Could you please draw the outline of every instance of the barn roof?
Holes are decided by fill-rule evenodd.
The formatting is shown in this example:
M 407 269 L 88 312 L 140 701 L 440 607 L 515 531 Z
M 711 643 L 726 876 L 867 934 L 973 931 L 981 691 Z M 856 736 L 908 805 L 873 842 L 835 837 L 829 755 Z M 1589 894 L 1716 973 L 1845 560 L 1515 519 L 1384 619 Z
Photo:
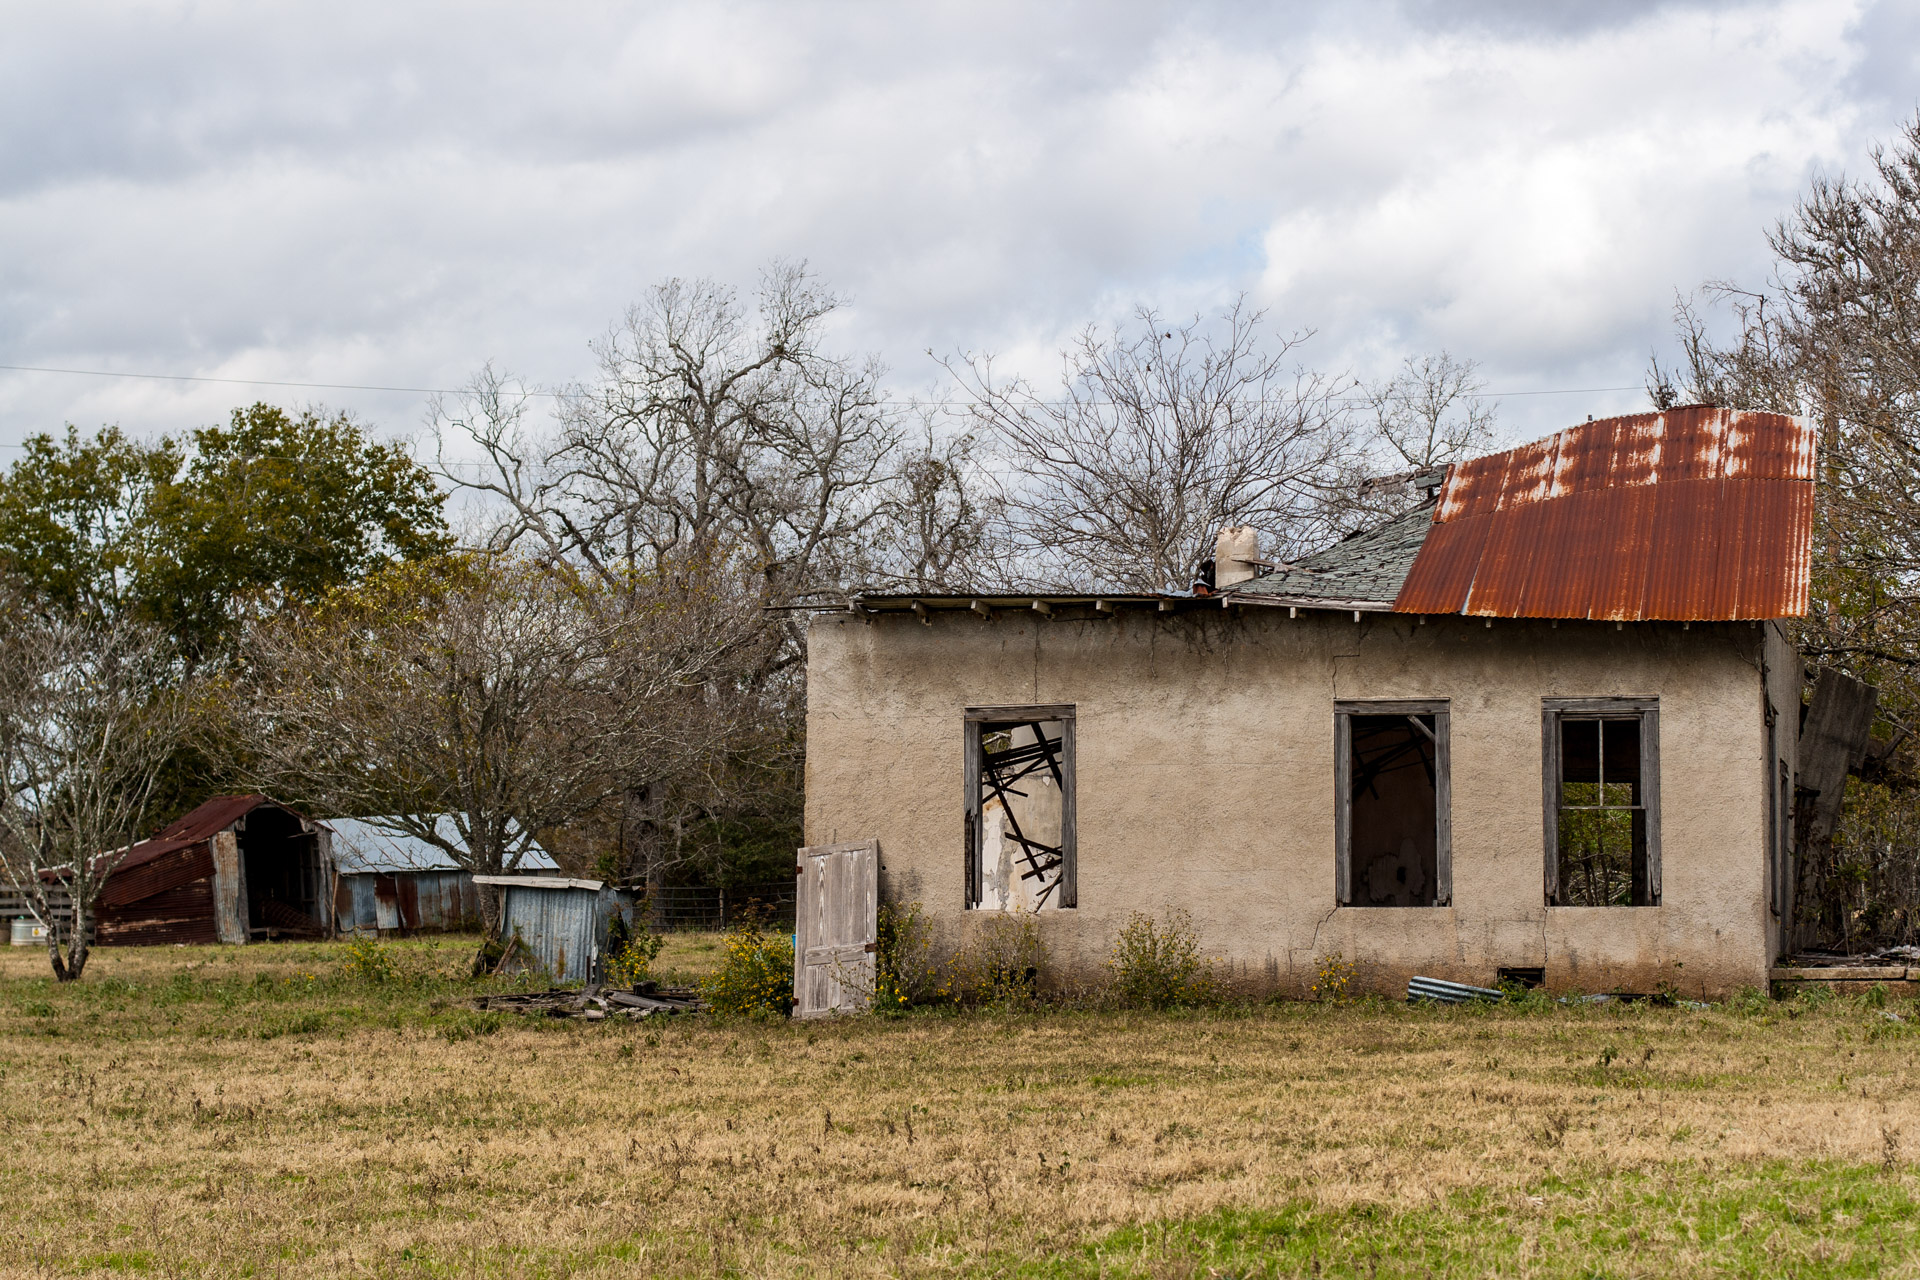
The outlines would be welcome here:
M 1399 613 L 1620 620 L 1734 620 L 1797 616 L 1807 612 L 1812 530 L 1814 437 L 1808 425 L 1785 415 L 1694 406 L 1581 424 L 1537 442 L 1452 467 L 1433 511 L 1433 523 L 1392 606 Z
M 182 848 L 199 843 L 228 828 L 252 811 L 263 806 L 294 812 L 260 793 L 214 797 L 167 826 L 150 839 L 135 844 L 115 870 L 125 871 Z
M 378 824 L 392 819 L 340 818 L 325 821 L 334 834 L 331 842 L 335 867 L 340 874 L 399 873 L 418 871 L 451 871 L 460 869 L 443 849 L 419 838 L 395 832 Z M 536 842 L 524 854 L 519 867 L 531 871 L 558 869 L 550 854 Z M 436 820 L 436 830 L 442 838 L 464 849 L 451 815 L 441 814 Z

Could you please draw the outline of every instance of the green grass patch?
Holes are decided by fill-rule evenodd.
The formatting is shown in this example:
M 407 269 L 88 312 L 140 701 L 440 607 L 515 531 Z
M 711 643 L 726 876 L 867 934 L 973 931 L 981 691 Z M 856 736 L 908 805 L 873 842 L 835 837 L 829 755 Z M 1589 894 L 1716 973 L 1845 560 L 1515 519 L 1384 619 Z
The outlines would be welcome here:
M 1267 1209 L 1235 1208 L 1191 1219 L 1124 1228 L 1068 1253 L 1041 1262 L 1008 1254 L 983 1270 L 1030 1277 L 1227 1276 L 1427 1277 L 1437 1275 L 1564 1277 L 1679 1275 L 1862 1277 L 1911 1274 L 1920 1258 L 1920 1210 L 1913 1178 L 1877 1166 L 1774 1163 L 1708 1173 L 1690 1169 L 1583 1179 L 1549 1179 L 1517 1194 L 1458 1193 L 1426 1208 L 1368 1202 L 1338 1209 L 1316 1208 L 1303 1198 Z

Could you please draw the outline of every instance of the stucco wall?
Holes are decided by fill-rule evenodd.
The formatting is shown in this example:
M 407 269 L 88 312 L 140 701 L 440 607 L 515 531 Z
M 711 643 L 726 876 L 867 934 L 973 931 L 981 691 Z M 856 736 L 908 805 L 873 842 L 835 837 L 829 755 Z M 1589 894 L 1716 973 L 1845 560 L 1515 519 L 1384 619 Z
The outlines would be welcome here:
M 1552 988 L 1649 991 L 1666 981 L 1693 995 L 1765 985 L 1772 935 L 1767 898 L 1766 736 L 1760 663 L 1772 629 L 1744 624 L 1564 624 L 1391 616 L 1193 608 L 1173 615 L 1125 609 L 1117 617 L 947 614 L 819 615 L 810 628 L 806 829 L 809 844 L 878 838 L 887 897 L 920 901 L 935 921 L 937 944 L 951 947 L 983 914 L 964 910 L 963 710 L 966 706 L 1072 703 L 1077 709 L 1079 908 L 1040 916 L 1060 973 L 1092 976 L 1130 911 L 1188 907 L 1207 950 L 1251 986 L 1302 991 L 1333 952 L 1358 963 L 1365 986 L 1399 993 L 1412 973 L 1489 984 L 1499 966 L 1544 966 Z M 1542 697 L 1658 696 L 1660 700 L 1662 903 L 1648 908 L 1547 908 L 1543 896 Z M 1334 703 L 1336 699 L 1450 699 L 1452 746 L 1453 905 L 1439 908 L 1339 908 L 1335 901 Z

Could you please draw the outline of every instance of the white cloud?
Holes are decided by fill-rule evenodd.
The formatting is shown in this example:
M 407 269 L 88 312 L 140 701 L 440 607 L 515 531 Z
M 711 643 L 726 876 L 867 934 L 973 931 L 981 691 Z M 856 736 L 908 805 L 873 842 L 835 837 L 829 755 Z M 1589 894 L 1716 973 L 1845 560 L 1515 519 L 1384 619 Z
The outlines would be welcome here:
M 908 389 L 934 376 L 924 349 L 992 349 L 1042 370 L 1065 333 L 1148 300 L 1173 311 L 1211 307 L 1246 289 L 1285 327 L 1317 326 L 1312 360 L 1369 374 L 1439 345 L 1481 360 L 1500 387 L 1637 384 L 1649 348 L 1665 342 L 1672 291 L 1718 275 L 1754 279 L 1765 271 L 1764 232 L 1816 167 L 1858 169 L 1868 141 L 1898 127 L 1914 63 L 1875 44 L 1909 28 L 1882 6 L 1789 4 L 1588 6 L 1562 27 L 1530 5 L 1293 7 L 720 5 L 149 7 L 111 17 L 61 7 L 22 17 L 0 52 L 0 363 L 413 386 L 455 385 L 486 358 L 551 383 L 588 373 L 587 346 L 653 279 L 705 273 L 747 285 L 771 257 L 804 257 L 854 299 L 842 336 L 884 353 Z M 219 418 L 247 389 L 0 374 L 0 441 L 70 420 L 160 431 Z M 262 391 L 269 398 L 348 404 L 399 431 L 418 423 L 418 395 Z M 1636 402 L 1637 397 L 1511 402 L 1515 431 Z

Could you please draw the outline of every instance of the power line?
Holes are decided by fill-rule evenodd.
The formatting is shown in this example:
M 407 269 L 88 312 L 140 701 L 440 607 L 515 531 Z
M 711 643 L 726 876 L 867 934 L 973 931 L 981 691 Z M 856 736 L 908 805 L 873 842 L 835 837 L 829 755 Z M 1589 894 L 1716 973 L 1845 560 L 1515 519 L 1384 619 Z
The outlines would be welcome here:
M 29 366 L 0 365 L 0 370 L 11 371 L 97 377 L 309 389 L 355 390 L 428 394 L 463 394 L 453 389 L 349 384 L 213 377 L 209 376 L 142 373 Z M 566 393 L 527 390 L 528 395 L 563 397 Z
M 349 390 L 434 395 L 466 395 L 463 389 L 231 378 L 207 376 L 127 372 L 0 364 L 0 371 L 127 379 L 322 390 Z M 1528 396 L 1598 394 L 1645 390 L 1641 385 L 1474 392 L 1462 394 L 1460 398 L 1495 399 Z M 974 403 L 962 400 L 882 400 L 873 403 L 891 406 L 922 405 L 932 407 L 952 407 Z M 557 399 L 575 399 L 582 393 L 519 388 L 514 394 Z M 1368 397 L 1334 397 L 1338 403 L 1368 403 Z

